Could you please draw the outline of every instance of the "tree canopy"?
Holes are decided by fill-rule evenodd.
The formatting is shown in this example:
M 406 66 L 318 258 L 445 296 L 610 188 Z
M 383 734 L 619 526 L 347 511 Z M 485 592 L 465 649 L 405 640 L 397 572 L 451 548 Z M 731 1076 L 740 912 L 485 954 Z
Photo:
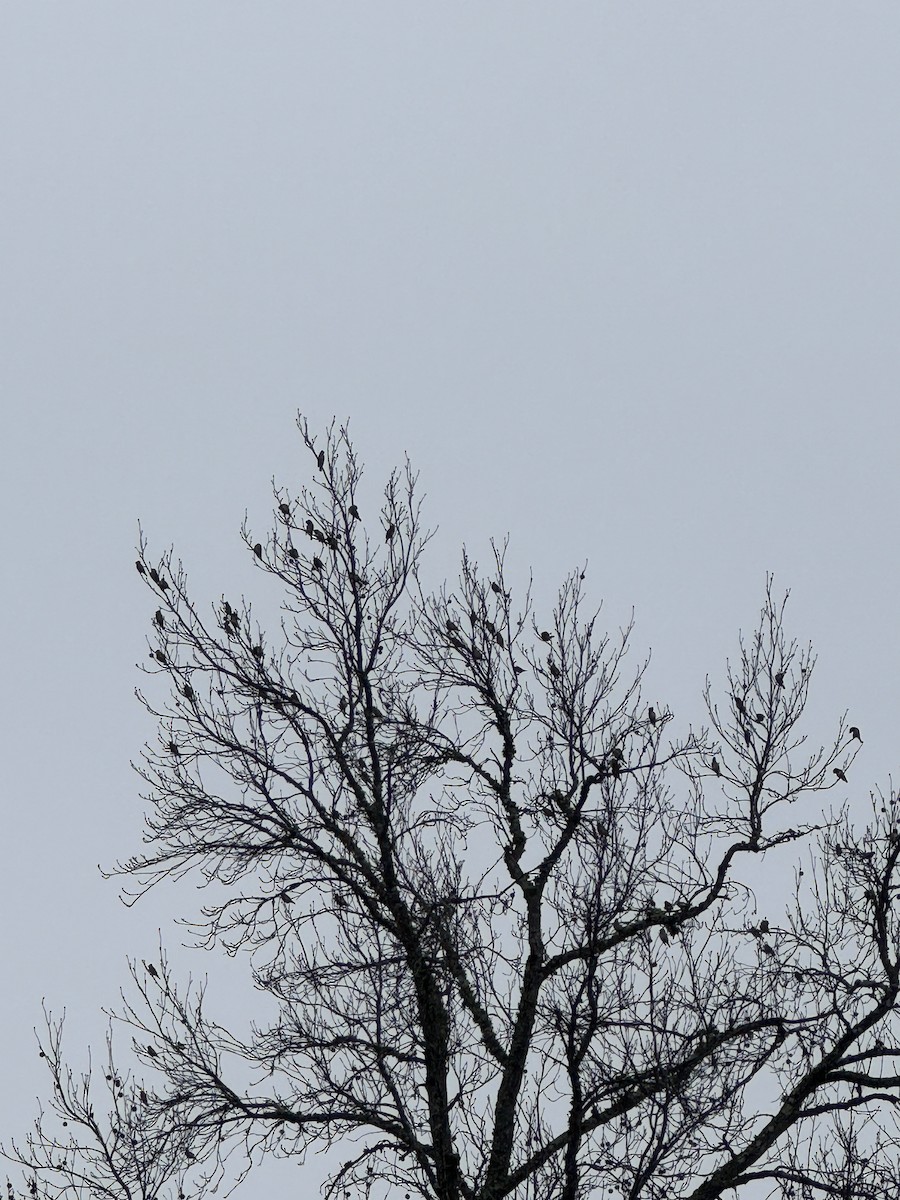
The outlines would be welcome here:
M 110 1039 L 105 1070 L 80 1075 L 65 1065 L 61 1023 L 49 1017 L 41 1045 L 52 1079 L 47 1108 L 28 1139 L 10 1148 L 32 1197 L 195 1198 L 228 1176 L 231 1151 L 301 1157 L 311 1147 L 335 1150 L 329 1196 L 445 1200 L 578 1200 L 594 1194 L 650 1200 L 738 1195 L 878 1200 L 900 1194 L 897 1127 L 900 969 L 898 796 L 873 794 L 869 826 L 858 831 L 846 808 L 827 814 L 815 794 L 845 789 L 863 734 L 840 716 L 824 740 L 802 728 L 816 658 L 785 631 L 785 603 L 769 580 L 759 621 L 718 683 L 706 682 L 701 723 L 686 727 L 642 687 L 646 664 L 629 658 L 630 629 L 605 631 L 578 570 L 562 583 L 553 612 L 542 618 L 530 592 L 509 577 L 502 544 L 483 568 L 464 552 L 458 580 L 433 590 L 424 579 L 428 538 L 411 467 L 391 474 L 376 512 L 364 504 L 360 464 L 345 428 L 317 440 L 301 419 L 310 480 L 295 496 L 276 488 L 274 529 L 263 541 L 241 531 L 261 583 L 283 589 L 283 621 L 275 634 L 263 631 L 245 598 L 198 606 L 172 554 L 153 562 L 142 536 L 137 569 L 152 598 L 146 705 L 159 727 L 139 766 L 148 807 L 145 851 L 121 864 L 135 895 L 184 874 L 214 886 L 201 916 L 204 942 L 247 963 L 273 1017 L 240 1034 L 216 1022 L 204 989 L 179 978 L 166 959 L 132 963 L 131 990 L 116 1018 L 131 1046 Z M 762 860 L 767 871 L 793 872 L 793 891 L 779 911 L 759 911 L 749 880 Z

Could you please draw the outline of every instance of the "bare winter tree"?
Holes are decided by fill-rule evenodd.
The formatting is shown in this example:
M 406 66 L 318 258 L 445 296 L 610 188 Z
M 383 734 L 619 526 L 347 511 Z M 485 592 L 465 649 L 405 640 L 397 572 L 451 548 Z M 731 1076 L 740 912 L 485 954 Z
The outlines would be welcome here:
M 300 421 L 313 481 L 294 498 L 277 491 L 276 529 L 264 543 L 242 533 L 259 570 L 287 593 L 280 636 L 270 642 L 245 602 L 220 601 L 207 618 L 170 556 L 152 565 L 143 541 L 137 568 L 154 597 L 150 672 L 167 683 L 167 703 L 145 701 L 161 729 L 139 770 L 149 788 L 148 852 L 123 864 L 139 891 L 194 870 L 214 889 L 201 926 L 207 943 L 246 956 L 277 1017 L 238 1037 L 208 1016 L 203 990 L 178 984 L 166 960 L 132 965 L 133 989 L 123 1010 L 140 1078 L 118 1066 L 110 1045 L 101 1108 L 98 1072 L 78 1076 L 65 1066 L 56 1021 L 41 1044 L 52 1075 L 51 1113 L 16 1150 L 32 1195 L 142 1200 L 198 1194 L 221 1180 L 229 1147 L 302 1157 L 308 1148 L 344 1148 L 327 1194 L 469 1200 L 578 1200 L 601 1191 L 635 1200 L 707 1199 L 732 1194 L 880 1200 L 900 1196 L 897 1129 L 900 969 L 898 796 L 874 799 L 872 825 L 857 834 L 844 811 L 826 818 L 810 796 L 844 784 L 862 738 L 841 719 L 827 748 L 808 750 L 800 728 L 815 659 L 783 632 L 784 603 L 768 588 L 760 622 L 718 690 L 706 682 L 707 727 L 676 735 L 672 712 L 641 697 L 642 667 L 627 673 L 628 631 L 607 635 L 586 607 L 579 573 L 563 583 L 552 617 L 538 622 L 530 594 L 515 595 L 499 548 L 485 571 L 464 555 L 459 583 L 430 595 L 419 573 L 427 541 L 411 471 L 391 476 L 378 512 L 365 508 L 359 463 L 344 429 L 318 443 Z M 760 915 L 747 879 L 763 860 L 766 871 L 795 869 L 794 899 L 785 914 Z

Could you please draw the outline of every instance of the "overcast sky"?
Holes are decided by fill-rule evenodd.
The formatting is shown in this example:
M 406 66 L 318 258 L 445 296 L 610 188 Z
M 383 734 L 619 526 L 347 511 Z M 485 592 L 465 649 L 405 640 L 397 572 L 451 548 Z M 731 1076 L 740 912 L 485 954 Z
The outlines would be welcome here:
M 636 610 L 636 651 L 653 650 L 650 690 L 696 723 L 705 674 L 716 679 L 760 609 L 767 570 L 791 593 L 789 630 L 820 651 L 809 728 L 824 742 L 846 708 L 866 739 L 846 792 L 863 817 L 869 789 L 900 770 L 900 643 L 897 618 L 900 419 L 900 5 L 889 3 L 342 3 L 18 2 L 4 4 L 0 24 L 0 484 L 4 517 L 2 743 L 0 1136 L 26 1129 L 44 1082 L 32 1036 L 43 996 L 55 1011 L 67 1006 L 75 1061 L 125 979 L 125 956 L 150 957 L 158 934 L 175 947 L 178 897 L 160 892 L 129 912 L 96 869 L 139 850 L 143 807 L 130 763 L 155 729 L 132 695 L 153 607 L 132 566 L 139 519 L 156 554 L 175 544 L 198 599 L 239 592 L 268 603 L 237 534 L 245 511 L 261 535 L 271 523 L 271 478 L 296 490 L 310 471 L 293 424 L 299 408 L 316 428 L 346 417 L 374 484 L 407 452 L 421 472 L 428 521 L 440 528 L 428 557 L 433 584 L 453 573 L 463 541 L 482 558 L 491 536 L 511 535 L 511 566 L 547 602 L 564 573 L 587 560 L 590 597 L 603 602 L 613 629 Z

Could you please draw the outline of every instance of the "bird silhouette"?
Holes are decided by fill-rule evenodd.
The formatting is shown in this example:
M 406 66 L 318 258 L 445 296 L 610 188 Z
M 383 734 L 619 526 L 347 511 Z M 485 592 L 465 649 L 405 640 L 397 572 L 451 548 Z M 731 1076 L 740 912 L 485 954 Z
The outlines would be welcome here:
M 154 652 L 154 656 L 158 662 L 164 665 L 168 662 L 163 651 L 158 650 Z
M 741 699 L 736 696 L 733 697 L 735 706 L 737 710 L 741 715 L 745 715 L 746 710 L 744 703 Z
M 502 594 L 502 590 L 496 582 L 491 582 L 490 586 L 493 593 L 498 595 Z
M 448 632 L 453 633 L 457 632 L 459 628 L 458 624 L 452 620 L 448 620 L 446 623 L 446 628 Z
M 185 684 L 183 690 L 183 694 L 187 699 L 192 700 L 195 695 L 194 691 L 190 684 Z
M 161 610 L 157 609 L 155 615 L 155 621 L 158 627 L 164 629 L 165 627 L 164 618 Z
M 389 543 L 394 536 L 396 531 L 396 527 L 394 523 L 390 523 L 387 528 L 385 534 L 385 541 Z
M 744 735 L 745 743 L 749 746 L 751 745 L 752 741 L 751 731 L 746 727 L 744 730 Z
M 847 782 L 847 777 L 845 773 L 842 769 L 838 768 L 833 768 L 833 772 L 837 778 L 841 781 L 845 783 Z
M 262 547 L 261 543 L 256 543 L 253 548 L 253 552 L 258 558 L 262 559 Z
M 160 577 L 157 571 L 153 568 L 151 568 L 149 573 L 151 579 L 155 584 L 160 585 Z
M 290 547 L 287 552 L 289 558 L 296 561 L 299 557 L 299 553 L 294 547 Z
M 543 642 L 548 643 L 551 641 L 551 636 L 550 632 L 545 630 L 540 633 L 540 638 Z
M 784 672 L 780 671 L 775 673 L 774 678 L 776 685 L 780 688 L 784 686 Z
M 350 517 L 354 520 L 360 520 L 360 515 L 358 509 L 355 503 L 354 503 L 349 506 L 348 512 Z
M 314 528 L 313 523 L 311 519 L 307 519 L 305 523 L 305 531 L 308 537 L 311 538 L 313 537 Z
M 148 1096 L 145 1090 L 141 1089 L 139 1094 L 141 1102 L 146 1105 L 148 1102 Z
M 285 518 L 289 518 L 291 513 L 290 506 L 286 503 L 282 502 L 278 506 L 279 510 Z
M 721 770 L 720 765 L 717 758 L 713 757 L 711 765 L 712 769 L 714 773 L 717 777 L 721 775 Z
M 314 556 L 312 560 L 312 565 L 316 571 L 321 571 L 323 568 L 323 563 L 321 559 L 316 556 Z
M 172 755 L 176 757 L 180 756 L 180 749 L 178 745 L 173 740 L 167 743 L 167 748 Z
M 657 715 L 653 706 L 650 706 L 648 710 L 648 719 L 651 725 L 655 725 L 657 720 Z
M 760 923 L 760 929 L 762 933 L 768 933 L 770 929 L 769 923 L 767 919 L 763 919 Z
M 317 458 L 317 465 L 320 470 L 324 469 L 325 455 L 324 449 L 318 453 Z
M 861 742 L 864 740 L 861 738 L 860 729 L 855 726 L 850 726 L 849 732 L 852 738 Z
M 145 968 L 150 976 L 154 978 L 158 978 L 158 972 L 153 963 L 148 963 L 144 963 Z
M 148 1045 L 146 1048 L 146 1052 L 149 1057 L 154 1058 L 158 1057 L 156 1050 L 152 1046 Z
M 145 575 L 146 571 L 142 563 L 138 559 L 135 563 L 136 568 L 138 572 L 141 576 Z

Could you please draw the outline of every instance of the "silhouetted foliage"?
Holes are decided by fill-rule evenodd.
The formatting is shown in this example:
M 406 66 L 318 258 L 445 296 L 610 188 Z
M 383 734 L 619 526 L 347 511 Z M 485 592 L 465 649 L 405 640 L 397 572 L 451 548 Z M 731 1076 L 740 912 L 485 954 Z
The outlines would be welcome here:
M 784 633 L 784 605 L 768 586 L 759 624 L 717 690 L 706 681 L 707 727 L 678 732 L 668 706 L 642 698 L 643 666 L 627 671 L 628 629 L 610 635 L 586 607 L 582 572 L 565 580 L 549 620 L 508 579 L 501 547 L 484 571 L 465 554 L 457 584 L 429 593 L 420 575 L 428 537 L 409 467 L 388 480 L 379 512 L 360 497 L 360 467 L 345 430 L 331 430 L 321 447 L 300 421 L 314 481 L 294 498 L 277 490 L 275 530 L 263 542 L 242 531 L 251 562 L 286 593 L 281 634 L 273 641 L 255 622 L 248 602 L 221 600 L 210 619 L 190 598 L 184 571 L 168 557 L 151 566 L 143 540 L 137 570 L 154 597 L 148 672 L 168 685 L 168 703 L 144 702 L 160 723 L 139 771 L 149 788 L 148 851 L 122 866 L 142 890 L 194 870 L 223 891 L 204 911 L 206 944 L 248 955 L 256 987 L 277 1005 L 278 1017 L 241 1038 L 209 1017 L 202 988 L 180 985 L 166 960 L 132 966 L 133 994 L 117 1017 L 129 1027 L 138 1077 L 119 1068 L 110 1042 L 102 1118 L 94 1079 L 66 1070 L 54 1020 L 42 1045 L 53 1082 L 48 1118 L 13 1155 L 25 1166 L 31 1195 L 145 1200 L 203 1192 L 223 1177 L 230 1146 L 300 1157 L 308 1147 L 344 1149 L 329 1196 L 423 1196 L 443 1200 L 576 1200 L 600 1192 L 633 1200 L 710 1199 L 730 1194 L 882 1200 L 900 1195 L 897 1130 L 898 870 L 897 796 L 874 800 L 872 825 L 858 834 L 847 816 L 812 812 L 810 795 L 845 784 L 862 737 L 841 718 L 826 749 L 807 750 L 801 726 L 815 658 Z M 795 868 L 794 902 L 761 917 L 742 870 L 764 859 L 766 871 Z

